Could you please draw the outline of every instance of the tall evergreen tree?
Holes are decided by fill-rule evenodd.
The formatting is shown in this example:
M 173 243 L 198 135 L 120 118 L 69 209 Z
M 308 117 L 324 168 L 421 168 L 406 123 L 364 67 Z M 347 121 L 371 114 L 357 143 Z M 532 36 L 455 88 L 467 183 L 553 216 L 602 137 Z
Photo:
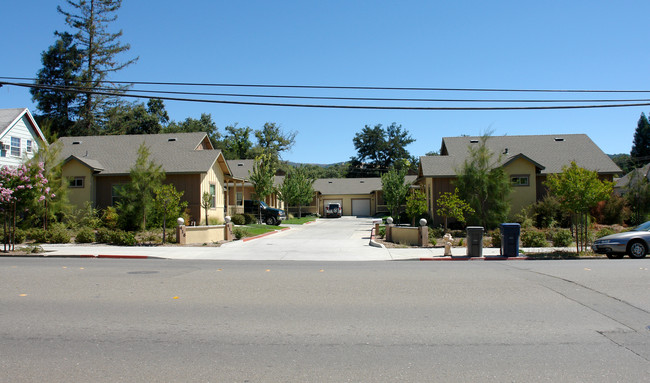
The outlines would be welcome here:
M 73 91 L 67 91 L 60 89 L 50 89 L 44 87 L 69 88 L 79 87 L 78 77 L 82 60 L 82 54 L 75 44 L 73 36 L 67 32 L 62 33 L 54 32 L 60 38 L 51 46 L 41 54 L 42 68 L 38 71 L 36 84 L 45 88 L 31 88 L 32 100 L 36 102 L 37 108 L 40 112 L 39 119 L 39 124 L 48 125 L 51 135 L 56 137 L 69 135 L 77 115 L 79 106 L 79 94 Z
M 644 113 L 642 113 L 637 124 L 637 127 L 635 131 L 633 144 L 631 154 L 632 159 L 638 167 L 642 166 L 650 162 L 650 123 Z
M 129 44 L 122 44 L 119 40 L 123 33 L 121 30 L 115 33 L 109 31 L 108 26 L 117 19 L 116 13 L 121 6 L 122 0 L 65 0 L 71 9 L 71 11 L 64 10 L 61 6 L 57 7 L 58 12 L 65 16 L 66 23 L 74 30 L 74 39 L 82 54 L 82 64 L 80 76 L 80 87 L 83 89 L 79 114 L 80 118 L 75 127 L 75 134 L 84 135 L 91 135 L 99 132 L 99 126 L 105 109 L 115 104 L 116 98 L 95 94 L 91 92 L 107 87 L 118 92 L 124 88 L 116 85 L 103 85 L 109 74 L 120 70 L 137 61 L 137 57 L 124 62 L 117 61 L 117 55 L 130 49 Z

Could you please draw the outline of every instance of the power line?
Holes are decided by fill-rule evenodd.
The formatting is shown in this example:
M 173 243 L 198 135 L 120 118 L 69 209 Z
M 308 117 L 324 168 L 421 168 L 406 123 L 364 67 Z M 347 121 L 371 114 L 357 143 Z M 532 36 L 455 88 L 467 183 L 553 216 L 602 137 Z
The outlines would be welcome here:
M 391 87 L 369 86 L 343 86 L 321 85 L 290 85 L 268 84 L 247 84 L 225 83 L 202 83 L 180 82 L 160 82 L 138 81 L 100 81 L 101 83 L 141 85 L 191 86 L 230 87 L 265 88 L 312 89 L 334 89 L 357 90 L 379 90 L 402 91 L 452 91 L 475 92 L 510 92 L 551 93 L 650 93 L 650 90 L 609 90 L 597 89 L 593 90 L 583 89 L 523 89 L 491 88 L 455 88 L 433 87 Z M 6 77 L 0 76 L 0 79 L 15 80 L 23 80 L 36 81 L 36 78 L 18 77 Z M 91 80 L 85 80 L 85 82 L 96 82 Z
M 513 106 L 499 107 L 436 107 L 414 106 L 380 106 L 346 105 L 308 104 L 284 103 L 275 103 L 243 101 L 200 99 L 173 97 L 140 95 L 136 94 L 129 94 L 121 92 L 97 91 L 77 91 L 59 87 L 33 84 L 6 82 L 0 82 L 0 85 L 9 85 L 21 87 L 53 90 L 100 95 L 135 98 L 150 99 L 157 99 L 173 101 L 196 102 L 237 105 L 260 106 L 311 108 L 346 109 L 389 110 L 454 111 L 483 111 L 498 110 L 502 111 L 511 110 L 547 110 L 570 109 L 588 109 L 650 106 L 650 102 L 636 103 L 610 104 L 574 105 L 536 106 L 511 107 Z
M 324 100 L 367 101 L 383 101 L 406 102 L 459 102 L 502 103 L 568 103 L 611 102 L 650 102 L 650 99 L 460 99 L 438 98 L 397 98 L 375 97 L 349 97 L 327 96 L 278 95 L 260 94 L 224 93 L 200 92 L 133 89 L 124 89 L 120 92 L 143 93 L 210 96 L 229 97 L 262 98 L 293 99 Z M 56 86 L 58 90 L 83 93 L 86 89 L 72 86 Z M 102 87 L 96 87 L 95 90 L 104 91 L 112 91 L 115 89 Z

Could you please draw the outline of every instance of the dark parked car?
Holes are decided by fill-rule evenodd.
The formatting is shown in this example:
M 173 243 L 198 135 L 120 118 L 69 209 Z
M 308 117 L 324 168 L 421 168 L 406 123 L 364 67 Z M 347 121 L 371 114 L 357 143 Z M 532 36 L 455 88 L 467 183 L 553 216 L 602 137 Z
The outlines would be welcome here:
M 592 247 L 595 253 L 606 254 L 608 258 L 622 258 L 626 253 L 631 258 L 644 258 L 648 253 L 650 246 L 650 220 L 629 231 L 606 236 L 596 240 Z
M 244 200 L 244 213 L 249 213 L 259 218 L 261 214 L 261 220 L 268 225 L 276 225 L 287 218 L 285 211 L 283 210 L 269 207 L 265 202 L 256 200 Z
M 329 203 L 326 208 L 325 211 L 325 216 L 329 218 L 330 217 L 335 217 L 340 218 L 342 215 L 342 208 L 340 203 Z

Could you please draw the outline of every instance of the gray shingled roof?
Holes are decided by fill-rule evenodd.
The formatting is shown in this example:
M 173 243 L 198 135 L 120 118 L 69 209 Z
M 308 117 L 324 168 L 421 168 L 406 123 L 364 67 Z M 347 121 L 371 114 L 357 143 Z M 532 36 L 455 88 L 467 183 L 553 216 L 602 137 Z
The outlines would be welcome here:
M 315 191 L 325 195 L 334 195 L 363 194 L 369 194 L 377 190 L 381 190 L 382 188 L 381 178 L 377 177 L 371 178 L 337 178 L 317 179 L 314 183 L 313 187 Z M 405 176 L 405 182 L 411 184 L 415 181 L 416 176 Z
M 642 167 L 634 169 L 616 181 L 615 188 L 624 188 L 628 186 L 634 173 L 638 173 L 637 174 L 638 179 L 645 177 L 650 182 L 650 163 Z
M 222 152 L 218 150 L 195 150 L 207 135 L 203 133 L 175 133 L 171 134 L 133 135 L 63 137 L 58 140 L 64 145 L 59 158 L 64 159 L 74 156 L 85 159 L 84 161 L 88 166 L 103 168 L 100 174 L 109 175 L 128 174 L 131 168 L 135 163 L 139 146 L 144 142 L 149 149 L 151 154 L 150 159 L 161 166 L 166 173 L 201 173 L 209 170 Z
M 231 171 L 233 178 L 244 180 L 248 180 L 249 176 L 249 171 L 252 172 L 255 160 L 251 159 L 245 159 L 241 160 L 227 160 L 227 163 Z
M 554 135 L 498 136 L 491 136 L 487 141 L 487 147 L 495 154 L 505 154 L 502 160 L 505 164 L 512 156 L 522 154 L 542 167 L 541 174 L 560 173 L 563 166 L 569 166 L 573 160 L 578 166 L 604 174 L 616 174 L 621 172 L 620 168 L 585 134 L 559 134 Z M 481 137 L 445 137 L 442 141 L 441 153 L 446 155 L 421 157 L 423 176 L 454 176 L 468 154 L 468 145 L 478 145 Z
M 10 109 L 0 109 L 0 132 L 9 127 L 9 124 L 15 120 L 26 108 L 12 108 Z

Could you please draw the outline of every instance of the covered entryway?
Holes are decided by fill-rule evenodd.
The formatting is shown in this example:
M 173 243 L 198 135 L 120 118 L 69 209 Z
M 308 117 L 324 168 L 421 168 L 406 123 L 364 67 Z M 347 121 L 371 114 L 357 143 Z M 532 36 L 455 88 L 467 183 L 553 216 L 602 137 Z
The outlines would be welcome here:
M 355 216 L 370 216 L 371 208 L 371 206 L 370 199 L 352 199 L 352 215 Z

